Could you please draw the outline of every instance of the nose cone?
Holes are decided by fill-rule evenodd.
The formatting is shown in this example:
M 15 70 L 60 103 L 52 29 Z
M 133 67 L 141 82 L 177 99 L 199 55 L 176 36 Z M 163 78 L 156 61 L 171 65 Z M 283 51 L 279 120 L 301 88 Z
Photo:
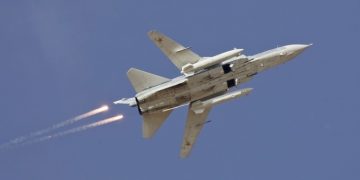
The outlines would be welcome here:
M 296 53 L 298 54 L 302 52 L 307 48 L 311 46 L 313 44 L 295 44 L 293 45 L 289 45 L 286 47 L 288 51 L 290 51 L 292 53 Z
M 286 46 L 286 49 L 288 53 L 289 57 L 289 58 L 293 58 L 301 53 L 306 49 L 312 45 L 313 44 L 293 44 L 295 45 L 290 45 Z

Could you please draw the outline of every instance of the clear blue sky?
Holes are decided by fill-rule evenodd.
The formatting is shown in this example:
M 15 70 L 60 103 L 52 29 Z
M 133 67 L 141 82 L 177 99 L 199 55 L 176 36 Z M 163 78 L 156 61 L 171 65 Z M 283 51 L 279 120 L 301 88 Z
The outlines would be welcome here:
M 291 62 L 258 75 L 250 82 L 241 86 L 255 88 L 251 95 L 219 106 L 212 111 L 208 119 L 213 121 L 205 126 L 189 158 L 183 161 L 178 157 L 185 124 L 186 107 L 175 111 L 152 140 L 142 140 L 141 135 L 141 118 L 135 109 L 123 106 L 114 106 L 109 113 L 92 118 L 91 122 L 122 112 L 126 116 L 122 122 L 41 143 L 0 152 L 0 179 L 14 180 L 113 179 L 220 179 L 277 180 L 356 180 L 360 179 L 360 61 L 359 57 L 360 27 L 360 0 L 328 1 L 301 0 L 296 1 L 280 0 L 271 1 L 259 0 L 189 1 L 125 1 L 119 0 L 87 1 L 83 0 L 67 1 L 18 1 L 2 0 L 0 7 L 0 144 L 11 139 L 41 129 L 120 98 L 133 96 L 134 92 L 126 76 L 126 72 L 131 66 L 171 78 L 178 76 L 179 72 L 146 36 L 147 31 L 157 29 L 191 48 L 202 56 L 211 56 L 236 47 L 245 49 L 245 53 L 249 55 L 281 45 L 296 43 L 315 43 L 312 47 Z

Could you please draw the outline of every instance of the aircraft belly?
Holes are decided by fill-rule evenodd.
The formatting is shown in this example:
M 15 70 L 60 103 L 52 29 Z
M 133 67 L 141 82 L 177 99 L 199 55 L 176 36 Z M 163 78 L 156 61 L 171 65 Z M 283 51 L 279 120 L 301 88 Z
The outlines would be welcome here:
M 232 67 L 232 71 L 225 74 L 221 66 L 215 68 L 193 76 L 189 78 L 188 82 L 191 95 L 191 101 L 194 101 L 217 94 L 227 91 L 230 88 L 227 83 L 229 81 L 234 80 L 235 84 L 233 85 L 238 85 L 247 81 L 251 79 L 251 77 L 257 73 L 257 65 L 253 63 L 247 62 L 246 63 L 242 62 L 237 65 L 235 61 Z
M 167 109 L 171 109 L 173 108 L 189 102 L 191 99 L 190 92 L 187 84 L 185 83 L 181 83 L 183 84 L 178 84 L 163 90 L 156 92 L 149 96 L 139 101 L 141 111 L 144 112 L 149 112 L 147 113 L 162 111 Z
M 227 90 L 227 88 L 225 84 L 221 79 L 221 78 L 224 74 L 224 72 L 221 66 L 220 66 L 213 68 L 194 75 L 195 76 L 190 76 L 187 83 L 188 83 L 189 89 L 190 90 L 191 102 L 217 93 L 222 92 Z
M 188 77 L 187 81 L 171 86 L 156 92 L 152 93 L 143 98 L 139 97 L 139 101 L 141 112 L 149 112 L 147 113 L 162 111 L 173 108 L 201 99 L 225 92 L 230 88 L 228 82 L 232 80 L 235 82 L 234 85 L 238 85 L 247 81 L 254 75 L 259 71 L 259 62 L 255 62 L 241 63 L 241 65 L 237 65 L 235 61 L 231 72 L 224 73 L 222 66 L 219 66 L 200 73 L 196 74 L 192 76 Z

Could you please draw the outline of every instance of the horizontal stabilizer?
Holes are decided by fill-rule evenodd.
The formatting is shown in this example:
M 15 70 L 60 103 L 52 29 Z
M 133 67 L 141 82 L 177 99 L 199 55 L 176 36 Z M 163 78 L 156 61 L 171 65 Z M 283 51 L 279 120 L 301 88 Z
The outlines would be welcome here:
M 136 92 L 140 92 L 151 87 L 161 84 L 170 80 L 170 79 L 160 76 L 153 74 L 134 68 L 130 68 L 128 72 L 127 71 L 127 75 L 130 81 Z
M 161 126 L 163 123 L 165 121 L 172 111 L 170 109 L 169 111 L 152 113 L 147 113 L 143 114 L 143 137 L 146 138 L 151 138 Z

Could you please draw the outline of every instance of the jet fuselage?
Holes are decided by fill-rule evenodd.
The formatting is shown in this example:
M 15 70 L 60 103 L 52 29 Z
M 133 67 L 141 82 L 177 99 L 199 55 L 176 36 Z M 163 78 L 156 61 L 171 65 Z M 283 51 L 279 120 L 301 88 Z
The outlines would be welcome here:
M 226 60 L 218 65 L 212 66 L 190 75 L 183 75 L 164 83 L 145 90 L 139 93 L 135 96 L 140 114 L 171 110 L 182 105 L 199 100 L 205 100 L 226 93 L 231 88 L 241 84 L 251 79 L 255 75 L 260 72 L 288 61 L 298 55 L 310 45 L 294 44 L 296 45 L 289 45 L 277 48 L 251 56 L 242 55 Z M 206 59 L 200 61 L 206 61 Z

